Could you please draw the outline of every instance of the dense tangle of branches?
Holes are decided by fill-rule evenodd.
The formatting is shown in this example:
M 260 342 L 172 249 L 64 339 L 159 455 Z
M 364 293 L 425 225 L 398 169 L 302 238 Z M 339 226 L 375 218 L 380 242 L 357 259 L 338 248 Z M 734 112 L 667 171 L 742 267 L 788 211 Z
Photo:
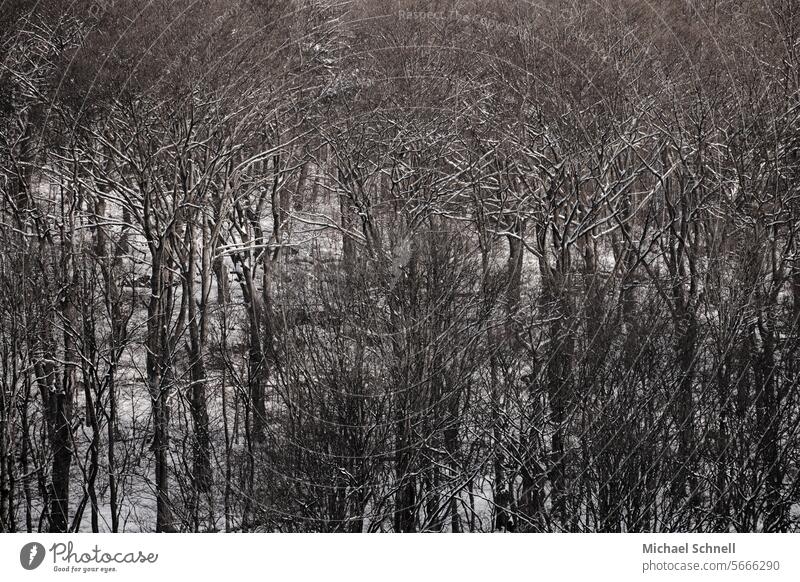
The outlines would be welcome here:
M 55 3 L 5 0 L 0 9 L 0 531 L 520 531 L 795 531 L 800 525 L 800 261 L 800 7 L 791 0 L 644 3 L 631 0 L 447 2 L 210 1 Z

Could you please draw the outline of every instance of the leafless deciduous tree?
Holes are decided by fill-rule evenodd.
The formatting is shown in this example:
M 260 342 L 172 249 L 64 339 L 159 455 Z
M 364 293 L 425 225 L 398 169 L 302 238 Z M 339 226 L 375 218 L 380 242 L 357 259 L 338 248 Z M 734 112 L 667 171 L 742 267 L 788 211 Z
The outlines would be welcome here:
M 0 531 L 319 531 L 325 532 L 628 531 L 796 531 L 800 526 L 800 367 L 800 190 L 800 12 L 794 1 L 647 4 L 632 0 L 577 3 L 358 1 L 340 4 L 318 0 L 114 3 L 5 2 L 0 27 Z

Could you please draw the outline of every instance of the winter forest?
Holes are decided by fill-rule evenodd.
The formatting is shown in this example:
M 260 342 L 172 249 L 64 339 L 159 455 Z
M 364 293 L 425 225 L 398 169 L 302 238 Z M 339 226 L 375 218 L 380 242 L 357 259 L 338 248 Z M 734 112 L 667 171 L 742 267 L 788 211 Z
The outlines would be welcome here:
M 800 530 L 800 7 L 796 0 L 152 0 L 0 0 L 0 532 L 780 532 Z

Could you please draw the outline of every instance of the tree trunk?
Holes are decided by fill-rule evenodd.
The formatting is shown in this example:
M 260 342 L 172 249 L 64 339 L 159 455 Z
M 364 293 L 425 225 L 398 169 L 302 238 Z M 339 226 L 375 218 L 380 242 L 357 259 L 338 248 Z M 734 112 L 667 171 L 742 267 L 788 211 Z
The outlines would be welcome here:
M 156 532 L 175 532 L 169 495 L 168 451 L 169 447 L 169 415 L 168 410 L 169 380 L 166 368 L 169 364 L 169 349 L 166 326 L 165 306 L 167 289 L 163 280 L 162 249 L 157 247 L 152 254 L 151 279 L 151 292 L 148 307 L 147 343 L 146 365 L 149 391 L 152 405 L 154 432 L 152 447 L 155 458 L 155 482 L 157 513 L 156 524 Z

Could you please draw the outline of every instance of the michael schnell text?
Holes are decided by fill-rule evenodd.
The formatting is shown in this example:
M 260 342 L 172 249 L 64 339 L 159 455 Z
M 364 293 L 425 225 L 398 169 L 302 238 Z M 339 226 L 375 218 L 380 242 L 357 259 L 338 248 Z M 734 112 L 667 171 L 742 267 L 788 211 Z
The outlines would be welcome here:
M 686 543 L 676 545 L 664 543 L 646 543 L 642 545 L 642 550 L 644 554 L 722 554 L 736 554 L 736 543 L 732 542 L 721 545 L 714 545 L 707 543 L 694 543 L 684 542 Z

